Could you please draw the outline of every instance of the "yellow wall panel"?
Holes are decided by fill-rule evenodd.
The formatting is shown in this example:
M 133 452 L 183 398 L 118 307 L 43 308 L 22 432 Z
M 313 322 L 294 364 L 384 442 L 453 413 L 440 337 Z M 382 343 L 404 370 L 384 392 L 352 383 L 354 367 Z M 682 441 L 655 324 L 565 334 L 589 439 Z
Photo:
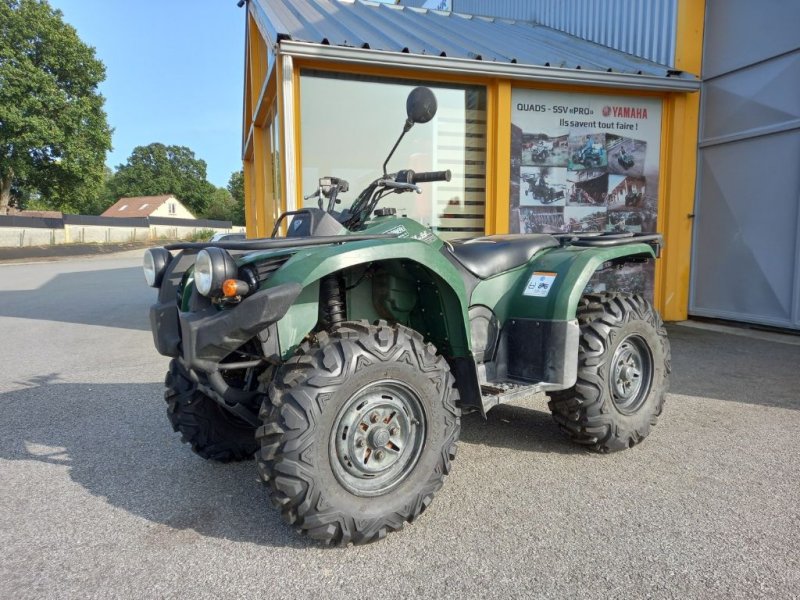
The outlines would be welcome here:
M 489 154 L 487 160 L 486 187 L 487 191 L 486 220 L 486 234 L 508 233 L 510 200 L 509 179 L 511 168 L 511 82 L 507 80 L 497 80 L 489 88 L 488 106 Z
M 665 320 L 685 320 L 688 315 L 688 303 L 691 260 L 692 230 L 697 167 L 697 153 L 700 97 L 699 93 L 670 95 L 665 103 L 666 122 L 664 139 L 668 140 L 665 159 L 667 168 L 663 183 L 669 200 L 661 225 L 666 235 L 666 248 L 665 257 L 658 266 L 657 305 Z M 680 0 L 678 6 L 678 21 L 676 47 L 676 68 L 699 74 L 701 72 L 705 7 L 705 0 Z

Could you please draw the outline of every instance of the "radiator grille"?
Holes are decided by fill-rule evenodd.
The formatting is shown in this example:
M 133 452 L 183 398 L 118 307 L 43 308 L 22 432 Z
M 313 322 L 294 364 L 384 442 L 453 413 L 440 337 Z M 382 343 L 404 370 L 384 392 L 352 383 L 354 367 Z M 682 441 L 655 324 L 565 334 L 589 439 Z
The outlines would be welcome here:
M 280 255 L 282 256 L 272 257 L 258 262 L 251 265 L 250 266 L 255 269 L 259 283 L 262 283 L 266 281 L 279 269 L 290 259 L 292 255 Z

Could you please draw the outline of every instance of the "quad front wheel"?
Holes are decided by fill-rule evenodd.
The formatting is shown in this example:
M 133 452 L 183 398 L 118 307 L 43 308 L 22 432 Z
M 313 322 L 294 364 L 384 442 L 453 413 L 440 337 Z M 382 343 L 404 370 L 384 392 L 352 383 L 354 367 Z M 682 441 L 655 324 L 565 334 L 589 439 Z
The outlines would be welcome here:
M 617 451 L 631 447 L 643 440 L 650 432 L 662 411 L 668 387 L 670 368 L 670 348 L 661 317 L 642 296 L 617 293 L 583 295 L 578 307 L 577 316 L 581 330 L 577 384 L 572 389 L 551 393 L 549 406 L 555 420 L 574 441 L 601 452 Z
M 255 428 L 227 411 L 214 400 L 199 390 L 185 369 L 177 360 L 172 359 L 165 381 L 165 399 L 168 405 L 167 413 L 174 430 L 181 433 L 183 441 L 190 444 L 193 451 L 203 458 L 223 462 L 239 461 L 251 458 L 258 447 L 255 438 Z
M 305 346 L 277 372 L 261 411 L 262 425 L 256 434 L 262 449 L 257 455 L 260 472 L 274 504 L 281 510 L 285 520 L 317 540 L 332 544 L 363 543 L 377 540 L 416 518 L 429 505 L 450 469 L 460 428 L 457 390 L 445 359 L 416 332 L 400 325 L 345 323 L 330 333 L 318 333 L 315 343 Z

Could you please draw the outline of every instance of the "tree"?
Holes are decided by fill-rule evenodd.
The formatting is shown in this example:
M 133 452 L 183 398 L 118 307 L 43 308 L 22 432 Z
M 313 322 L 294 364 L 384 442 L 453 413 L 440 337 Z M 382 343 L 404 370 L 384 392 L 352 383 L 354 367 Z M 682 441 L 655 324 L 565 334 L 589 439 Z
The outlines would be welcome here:
M 238 218 L 237 204 L 230 192 L 224 188 L 217 188 L 213 193 L 210 201 L 202 214 L 203 218 L 225 221 L 230 221 L 236 224 L 241 224 Z
M 241 225 L 245 223 L 245 211 L 244 176 L 241 169 L 231 174 L 227 187 L 228 192 L 230 193 L 236 204 L 235 218 L 231 220 L 236 224 Z
M 192 150 L 184 146 L 169 146 L 159 143 L 152 143 L 147 146 L 139 146 L 135 148 L 125 164 L 119 165 L 116 172 L 107 185 L 114 198 L 173 194 L 197 215 L 203 214 L 216 189 L 206 178 L 207 166 L 204 160 L 196 158 Z
M 101 189 L 95 197 L 84 205 L 81 209 L 81 214 L 94 215 L 99 215 L 116 202 L 117 198 L 114 197 L 110 189 L 110 183 L 114 176 L 114 171 L 107 166 L 104 166 L 103 184 Z
M 111 132 L 103 109 L 104 100 L 97 87 L 105 78 L 105 66 L 96 58 L 94 49 L 82 42 L 74 28 L 62 21 L 63 14 L 50 6 L 46 0 L 0 0 L 0 213 L 5 213 L 13 195 L 19 201 L 36 197 L 38 203 L 66 211 L 76 211 L 95 200 L 103 185 L 105 155 L 111 147 Z
M 244 205 L 244 177 L 242 169 L 233 172 L 230 177 L 227 186 L 228 191 L 237 203 Z

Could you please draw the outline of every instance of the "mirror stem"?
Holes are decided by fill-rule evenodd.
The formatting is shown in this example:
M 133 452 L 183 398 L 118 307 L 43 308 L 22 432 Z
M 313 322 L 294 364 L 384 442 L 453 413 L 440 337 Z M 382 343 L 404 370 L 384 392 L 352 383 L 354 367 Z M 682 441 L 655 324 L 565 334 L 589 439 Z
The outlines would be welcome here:
M 392 148 L 388 156 L 383 164 L 383 174 L 385 178 L 387 175 L 387 166 L 389 161 L 402 140 L 405 134 L 410 130 L 414 123 L 409 119 L 407 119 L 404 126 L 403 130 L 398 139 Z

